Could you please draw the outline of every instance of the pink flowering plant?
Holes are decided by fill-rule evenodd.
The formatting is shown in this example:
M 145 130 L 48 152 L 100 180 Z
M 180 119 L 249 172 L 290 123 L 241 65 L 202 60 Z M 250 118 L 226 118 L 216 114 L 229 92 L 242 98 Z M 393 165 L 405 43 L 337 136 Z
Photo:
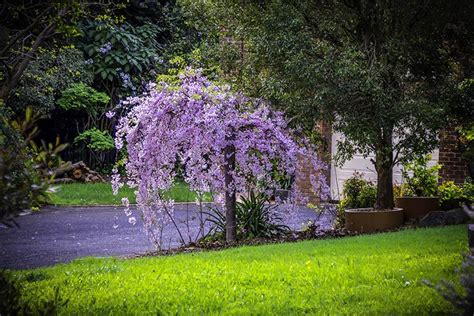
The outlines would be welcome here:
M 309 160 L 318 176 L 311 178 L 313 189 L 322 199 L 327 198 L 329 191 L 323 171 L 326 167 L 308 146 L 303 146 L 296 141 L 282 114 L 271 110 L 263 101 L 251 99 L 232 91 L 229 86 L 219 85 L 202 76 L 199 70 L 188 69 L 179 77 L 178 84 L 150 85 L 150 90 L 139 96 L 129 98 L 122 102 L 131 110 L 118 120 L 115 142 L 118 151 L 125 146 L 129 156 L 125 162 L 125 176 L 114 170 L 112 185 L 115 193 L 124 184 L 136 188 L 137 208 L 142 215 L 145 229 L 149 238 L 161 249 L 163 227 L 169 224 L 177 228 L 182 244 L 186 242 L 174 218 L 174 202 L 164 197 L 163 193 L 172 187 L 177 175 L 177 165 L 184 171 L 184 181 L 200 196 L 206 192 L 214 193 L 216 203 L 225 210 L 227 219 L 237 197 L 251 191 L 270 195 L 281 186 L 281 181 L 272 176 L 276 173 L 293 176 L 297 169 L 297 157 L 304 154 Z M 305 201 L 296 189 L 292 188 L 291 199 L 284 201 L 287 205 Z M 126 214 L 131 218 L 128 201 L 124 200 Z M 228 230 L 236 230 L 231 225 Z

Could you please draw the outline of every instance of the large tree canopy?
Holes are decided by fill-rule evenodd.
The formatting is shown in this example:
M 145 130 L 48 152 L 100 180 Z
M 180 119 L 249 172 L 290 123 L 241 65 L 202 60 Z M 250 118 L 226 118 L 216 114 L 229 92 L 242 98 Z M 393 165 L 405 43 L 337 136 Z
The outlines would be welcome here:
M 190 8 L 219 18 L 210 27 L 221 29 L 227 37 L 242 41 L 242 45 L 235 45 L 235 49 L 241 51 L 240 59 L 234 63 L 236 82 L 247 92 L 265 97 L 288 114 L 296 124 L 302 124 L 310 132 L 318 120 L 330 120 L 333 124 L 333 130 L 344 133 L 345 139 L 338 146 L 338 156 L 340 163 L 350 158 L 357 152 L 367 155 L 375 153 L 374 165 L 378 174 L 378 191 L 377 208 L 393 207 L 392 176 L 393 165 L 402 160 L 408 160 L 430 151 L 436 146 L 438 131 L 444 124 L 453 104 L 451 96 L 459 84 L 472 82 L 465 78 L 472 78 L 472 42 L 469 37 L 473 29 L 473 1 L 368 1 L 362 0 L 302 1 L 204 1 L 197 4 L 183 0 Z

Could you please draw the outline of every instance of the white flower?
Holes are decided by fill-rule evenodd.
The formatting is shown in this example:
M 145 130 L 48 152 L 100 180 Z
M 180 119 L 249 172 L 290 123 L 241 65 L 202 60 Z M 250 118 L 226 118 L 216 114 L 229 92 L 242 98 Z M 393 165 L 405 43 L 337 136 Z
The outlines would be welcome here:
M 125 197 L 121 199 L 122 205 L 126 207 L 127 209 L 129 206 L 129 202 L 128 198 Z
M 133 225 L 137 224 L 135 223 L 137 222 L 135 217 L 130 217 L 128 220 L 129 223 Z

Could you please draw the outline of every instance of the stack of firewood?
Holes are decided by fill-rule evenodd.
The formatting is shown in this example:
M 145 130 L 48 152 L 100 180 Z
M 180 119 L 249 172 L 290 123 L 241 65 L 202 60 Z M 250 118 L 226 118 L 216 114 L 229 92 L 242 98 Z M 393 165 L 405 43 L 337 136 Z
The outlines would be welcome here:
M 75 163 L 67 162 L 57 169 L 53 171 L 54 180 L 52 181 L 55 183 L 62 183 L 85 182 L 87 183 L 92 182 L 106 182 L 101 175 L 95 171 L 91 169 L 82 161 Z

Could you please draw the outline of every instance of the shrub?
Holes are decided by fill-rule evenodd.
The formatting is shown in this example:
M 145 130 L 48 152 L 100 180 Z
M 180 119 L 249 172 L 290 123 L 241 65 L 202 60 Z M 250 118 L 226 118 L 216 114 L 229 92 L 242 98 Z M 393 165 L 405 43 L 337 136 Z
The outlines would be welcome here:
M 437 196 L 438 190 L 438 172 L 441 166 L 437 164 L 431 167 L 428 167 L 428 163 L 431 158 L 431 155 L 427 155 L 418 158 L 411 162 L 403 165 L 402 174 L 405 181 L 403 188 L 403 192 L 405 196 L 432 197 Z
M 271 238 L 280 236 L 289 231 L 289 227 L 283 224 L 283 220 L 278 215 L 275 211 L 276 205 L 269 205 L 269 198 L 264 194 L 257 194 L 251 190 L 247 197 L 243 197 L 236 204 L 236 213 L 237 235 L 238 239 L 265 238 Z M 223 238 L 225 230 L 225 216 L 221 210 L 212 207 L 211 212 L 205 213 L 209 216 L 208 221 L 213 225 L 209 235 L 219 239 Z
M 267 196 L 262 193 L 260 194 L 255 194 L 252 190 L 247 197 L 242 197 L 240 202 L 237 202 L 236 207 L 236 216 L 239 222 L 238 225 L 238 235 L 240 234 L 242 238 L 247 238 L 262 237 L 269 238 L 281 235 L 290 228 L 282 224 L 282 218 L 279 217 L 275 211 L 276 206 L 268 204 L 269 200 Z
M 96 91 L 95 89 L 81 82 L 71 85 L 70 87 L 63 91 L 61 98 L 59 99 L 57 103 L 62 109 L 67 110 L 83 110 L 87 112 L 91 117 L 95 117 L 103 111 L 110 100 L 110 97 L 105 94 L 106 93 Z
M 0 271 L 0 315 L 18 315 L 22 310 L 19 299 L 20 299 L 20 290 L 18 286 L 12 279 L 11 275 L 4 271 Z
M 466 201 L 470 203 L 474 202 L 474 183 L 471 178 L 467 179 L 466 180 L 463 185 L 463 194 Z
M 471 203 L 474 199 L 474 184 L 471 179 L 467 179 L 463 185 L 458 185 L 451 181 L 446 181 L 441 184 L 438 189 L 439 193 L 440 202 L 443 209 L 447 209 L 459 207 L 465 203 Z
M 339 203 L 338 207 L 338 211 L 336 221 L 336 226 L 343 226 L 344 222 L 344 213 L 345 209 L 352 208 L 365 208 L 372 207 L 375 205 L 377 194 L 377 190 L 375 186 L 372 182 L 363 179 L 362 174 L 355 172 L 353 176 L 344 182 L 343 191 L 343 199 Z
M 467 255 L 462 265 L 461 270 L 460 282 L 463 288 L 463 292 L 459 292 L 454 284 L 443 280 L 441 283 L 435 286 L 428 282 L 426 282 L 427 285 L 433 287 L 449 302 L 454 306 L 459 309 L 464 311 L 464 315 L 474 315 L 474 255 Z
M 45 181 L 49 181 L 52 177 L 54 173 L 58 168 L 62 167 L 65 163 L 61 158 L 60 154 L 63 150 L 67 148 L 68 144 L 62 144 L 58 135 L 54 143 L 47 143 L 43 140 L 41 140 L 41 144 L 40 146 L 31 140 L 29 150 L 31 153 L 34 164 L 39 173 Z
M 38 113 L 49 116 L 56 107 L 56 101 L 62 92 L 78 82 L 83 82 L 90 85 L 93 81 L 94 74 L 91 67 L 87 65 L 82 52 L 70 46 L 64 46 L 60 48 L 43 48 L 36 57 L 31 60 L 22 76 L 18 85 L 10 95 L 8 102 L 9 107 L 13 109 L 16 113 L 23 113 L 28 106 L 33 106 Z
M 403 185 L 394 185 L 393 188 L 393 193 L 394 199 L 401 197 L 403 197 L 404 193 L 403 195 Z
M 369 181 L 363 179 L 361 174 L 356 172 L 352 177 L 345 181 L 343 188 L 343 198 L 339 205 L 340 210 L 343 210 L 347 208 L 360 208 L 373 207 L 375 203 L 376 199 L 376 187 Z
M 98 129 L 94 127 L 85 131 L 75 138 L 74 143 L 83 142 L 87 143 L 87 148 L 94 151 L 101 152 L 109 151 L 115 148 L 114 144 L 114 140 L 108 131 L 103 131 Z
M 68 300 L 61 297 L 59 287 L 54 287 L 52 295 L 48 294 L 37 299 L 33 302 L 25 302 L 21 300 L 21 293 L 23 289 L 22 283 L 9 272 L 4 271 L 0 271 L 0 315 L 57 315 L 59 309 L 64 307 L 68 304 Z
M 463 198 L 463 192 L 462 188 L 454 183 L 454 181 L 447 181 L 441 184 L 438 189 L 441 207 L 444 209 L 448 209 L 458 207 L 461 205 Z
M 48 185 L 42 181 L 34 163 L 33 159 L 28 151 L 27 143 L 29 136 L 23 137 L 19 130 L 15 128 L 16 124 L 11 123 L 10 116 L 5 109 L 0 107 L 0 221 L 6 223 L 23 210 L 33 206 L 37 206 L 47 198 L 46 190 Z M 34 134 L 34 130 L 27 132 L 30 136 Z M 31 116 L 31 111 L 27 111 L 27 118 Z

